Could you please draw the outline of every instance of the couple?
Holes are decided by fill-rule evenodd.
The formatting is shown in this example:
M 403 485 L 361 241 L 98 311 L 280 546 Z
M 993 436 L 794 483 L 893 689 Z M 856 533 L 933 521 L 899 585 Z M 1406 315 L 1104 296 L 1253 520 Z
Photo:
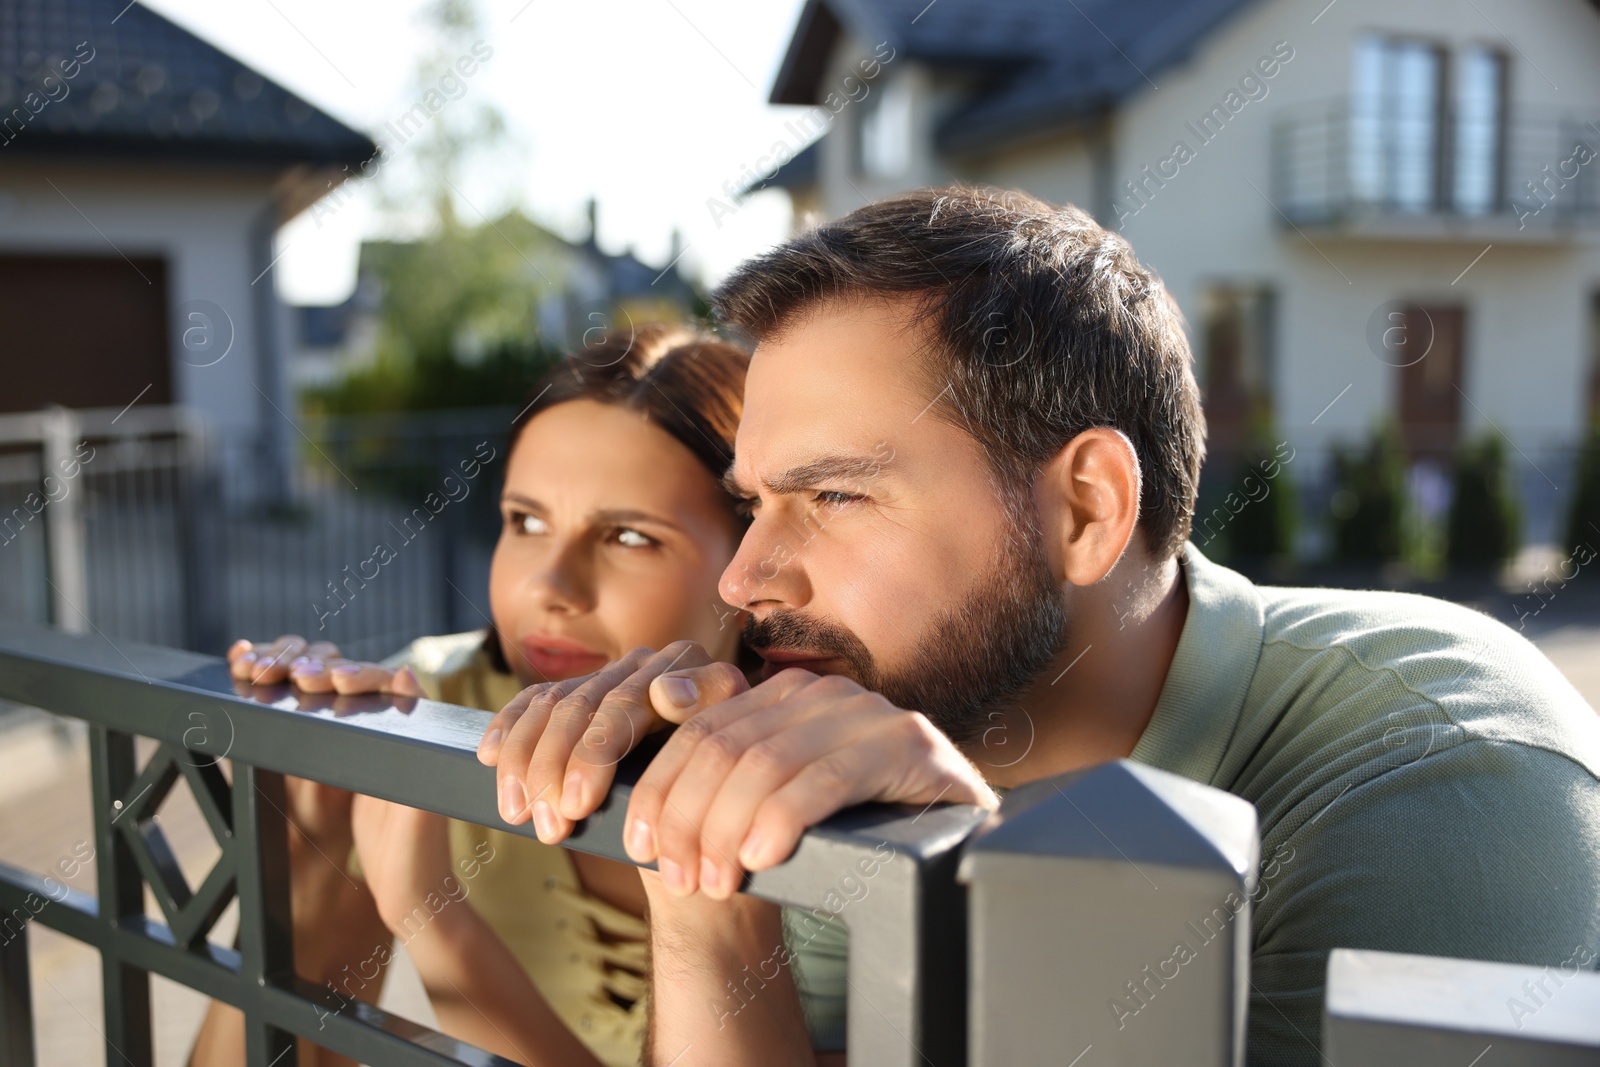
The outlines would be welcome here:
M 767 957 L 784 935 L 780 908 L 735 893 L 742 873 L 782 863 L 805 828 L 859 801 L 997 803 L 997 789 L 1126 756 L 1238 794 L 1258 807 L 1263 855 L 1294 854 L 1254 913 L 1248 1060 L 1253 1064 L 1317 1064 L 1326 954 L 1338 946 L 1555 965 L 1600 938 L 1600 720 L 1532 645 L 1475 612 L 1417 596 L 1258 587 L 1186 544 L 1205 434 L 1183 326 L 1174 303 L 1125 242 L 1078 211 L 991 189 L 943 188 L 891 198 L 800 236 L 740 268 L 713 297 L 724 324 L 755 341 L 741 395 L 716 341 L 641 369 L 576 355 L 523 424 L 508 464 L 504 531 L 490 582 L 495 629 L 473 659 L 531 686 L 513 695 L 474 682 L 455 694 L 412 671 L 306 659 L 290 676 L 305 686 L 373 686 L 503 707 L 484 735 L 479 757 L 495 767 L 502 815 L 555 844 L 601 801 L 623 746 L 669 723 L 679 724 L 634 790 L 624 836 L 630 856 L 659 870 L 614 873 L 562 852 L 575 898 L 637 925 L 595 923 L 599 940 L 650 1003 L 645 1060 L 664 1063 L 692 1044 L 696 1063 L 837 1062 L 843 982 L 840 945 L 807 943 L 796 962 L 732 1020 L 706 1010 L 747 963 Z M 443 822 L 358 797 L 348 818 L 379 913 L 387 919 L 450 864 Z M 457 1012 L 524 1026 L 506 1055 L 536 1063 L 590 1062 L 596 1046 L 555 1002 L 562 990 L 525 982 Z M 414 950 L 422 974 L 468 981 L 499 959 L 463 934 L 455 970 Z M 997 726 L 1034 744 L 1004 768 L 981 760 L 982 737 Z M 547 912 L 537 885 L 523 883 L 504 921 Z M 306 651 L 294 642 L 262 649 L 253 669 Z M 585 1042 L 574 1051 L 543 1023 L 553 1012 Z M 610 990 L 619 1012 L 642 1021 L 641 1001 Z M 680 389 L 728 403 L 661 403 Z

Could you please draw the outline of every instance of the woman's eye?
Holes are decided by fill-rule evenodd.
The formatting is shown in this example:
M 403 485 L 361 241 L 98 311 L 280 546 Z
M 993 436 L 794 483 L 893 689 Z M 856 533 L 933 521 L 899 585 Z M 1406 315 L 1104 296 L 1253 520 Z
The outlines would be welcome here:
M 508 523 L 516 533 L 537 535 L 548 532 L 548 525 L 543 519 L 529 513 L 513 512 L 508 515 Z
M 628 528 L 622 528 L 617 531 L 617 542 L 625 546 L 639 548 L 650 547 L 656 544 L 655 540 L 635 530 Z

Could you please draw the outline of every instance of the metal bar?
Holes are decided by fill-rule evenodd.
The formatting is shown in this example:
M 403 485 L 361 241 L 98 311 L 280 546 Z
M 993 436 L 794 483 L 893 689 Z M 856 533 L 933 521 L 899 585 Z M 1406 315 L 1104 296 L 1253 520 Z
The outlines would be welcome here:
M 45 412 L 41 420 L 42 465 L 47 498 L 55 505 L 47 510 L 45 520 L 52 599 L 52 619 L 56 625 L 71 632 L 87 632 L 90 626 L 85 534 L 82 510 L 83 493 L 81 486 L 68 485 L 60 498 L 51 498 L 48 489 L 50 483 L 63 485 L 63 475 L 75 462 L 73 456 L 81 436 L 76 413 L 57 405 Z
M 274 897 L 263 888 L 268 871 L 245 868 L 276 850 L 262 834 L 265 805 L 238 791 L 241 780 L 272 781 L 266 770 L 303 777 L 533 838 L 532 826 L 504 827 L 496 810 L 493 774 L 474 755 L 490 712 L 410 698 L 312 696 L 286 687 L 236 687 L 220 658 L 0 623 L 0 696 L 236 761 L 235 802 L 253 804 L 247 820 L 235 809 L 243 930 L 271 921 L 285 934 L 287 920 L 253 912 Z M 788 862 L 750 877 L 745 890 L 759 897 L 802 908 L 839 911 L 839 882 L 863 861 L 882 860 L 886 844 L 895 851 L 865 898 L 850 904 L 840 916 L 852 930 L 850 1046 L 860 1062 L 894 1065 L 961 1064 L 964 990 L 961 960 L 964 898 L 950 876 L 956 850 L 983 814 L 972 807 L 948 805 L 923 811 L 874 804 L 842 813 L 806 834 Z M 597 813 L 580 824 L 568 844 L 575 849 L 630 863 L 620 843 L 628 797 L 654 746 L 643 746 L 619 765 L 616 785 Z M 245 967 L 242 995 L 271 1005 L 290 995 L 285 964 L 263 958 Z M 273 1010 L 264 1024 L 291 1030 L 296 1027 Z M 271 974 L 273 993 L 261 992 L 254 978 Z
M 36 1060 L 29 969 L 29 938 L 26 926 L 29 919 L 23 918 L 13 930 L 11 923 L 14 915 L 31 915 L 31 906 L 41 898 L 35 897 L 23 909 L 7 906 L 2 910 L 6 925 L 0 931 L 0 1067 L 34 1067 Z
M 254 991 L 245 1008 L 246 1064 L 250 1067 L 296 1067 L 298 1054 L 292 1034 L 272 1024 L 260 1008 L 259 991 L 272 987 L 292 986 L 295 979 L 284 775 L 235 760 L 233 764 L 234 839 L 226 847 L 232 853 L 238 874 L 240 975 L 246 988 Z
M 115 824 L 123 810 L 123 797 L 136 777 L 133 734 L 92 722 L 90 729 L 91 783 L 96 831 L 96 854 L 99 919 L 103 925 L 115 928 L 128 918 L 143 919 L 143 884 L 133 851 Z M 134 1067 L 146 1067 L 153 1062 L 148 973 L 124 960 L 106 940 L 101 946 L 106 1058 L 108 1063 L 123 1061 Z

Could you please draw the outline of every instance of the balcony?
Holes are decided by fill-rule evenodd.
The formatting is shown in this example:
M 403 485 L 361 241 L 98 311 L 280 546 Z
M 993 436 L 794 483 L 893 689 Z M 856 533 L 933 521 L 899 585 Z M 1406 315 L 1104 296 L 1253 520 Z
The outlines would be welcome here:
M 1273 130 L 1273 202 L 1290 225 L 1324 235 L 1359 239 L 1560 244 L 1589 238 L 1600 225 L 1600 120 L 1573 112 L 1541 107 L 1510 108 L 1498 115 L 1459 112 L 1448 108 L 1409 107 L 1403 98 L 1369 99 L 1350 97 L 1285 109 Z

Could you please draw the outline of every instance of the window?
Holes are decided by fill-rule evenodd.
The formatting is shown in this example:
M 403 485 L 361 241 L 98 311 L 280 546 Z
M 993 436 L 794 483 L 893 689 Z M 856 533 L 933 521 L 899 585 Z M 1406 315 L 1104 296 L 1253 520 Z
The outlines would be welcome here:
M 1473 215 L 1488 214 L 1498 209 L 1504 201 L 1502 165 L 1504 142 L 1506 90 L 1506 59 L 1503 53 L 1479 45 L 1468 49 L 1461 55 L 1456 89 L 1455 154 L 1453 177 L 1453 206 L 1458 213 Z
M 1203 401 L 1212 448 L 1219 452 L 1229 452 L 1243 444 L 1250 431 L 1272 417 L 1274 386 L 1274 361 L 1272 351 L 1274 293 L 1267 286 L 1210 285 L 1203 294 L 1201 313 L 1202 329 L 1201 374 L 1204 392 Z
M 896 76 L 874 87 L 861 102 L 858 120 L 858 162 L 861 173 L 872 178 L 897 178 L 909 170 L 912 133 L 912 95 L 910 85 L 903 76 Z
M 1351 180 L 1358 200 L 1405 212 L 1429 212 L 1436 208 L 1444 62 L 1443 51 L 1431 43 L 1372 34 L 1359 39 L 1355 50 L 1351 110 Z

